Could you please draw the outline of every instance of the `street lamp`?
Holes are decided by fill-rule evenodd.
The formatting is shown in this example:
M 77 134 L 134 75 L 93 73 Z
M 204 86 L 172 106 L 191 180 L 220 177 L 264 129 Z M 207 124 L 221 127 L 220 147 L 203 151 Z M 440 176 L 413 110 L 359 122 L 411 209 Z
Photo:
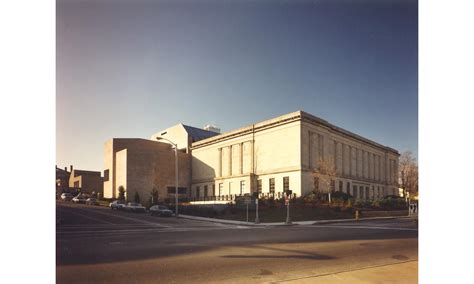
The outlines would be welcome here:
M 175 199 L 175 217 L 178 217 L 178 151 L 177 153 L 178 149 L 177 144 L 173 143 L 173 142 L 166 138 L 160 137 L 156 137 L 157 140 L 165 140 L 172 144 L 175 148 L 175 172 L 176 180 Z

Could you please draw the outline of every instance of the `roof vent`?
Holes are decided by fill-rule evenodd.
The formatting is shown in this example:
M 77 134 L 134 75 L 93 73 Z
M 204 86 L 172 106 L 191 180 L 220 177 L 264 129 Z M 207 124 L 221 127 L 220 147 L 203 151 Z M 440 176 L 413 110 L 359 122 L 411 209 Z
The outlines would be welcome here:
M 203 129 L 208 131 L 217 132 L 215 133 L 220 133 L 221 130 L 214 125 L 209 124 L 205 126 L 204 127 Z

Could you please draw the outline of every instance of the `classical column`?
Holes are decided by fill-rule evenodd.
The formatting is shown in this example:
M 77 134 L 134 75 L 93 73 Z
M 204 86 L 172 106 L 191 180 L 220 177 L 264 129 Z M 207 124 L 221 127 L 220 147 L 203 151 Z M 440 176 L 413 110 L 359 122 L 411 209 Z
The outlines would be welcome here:
M 218 148 L 218 156 L 219 154 L 218 161 L 218 176 L 221 177 L 222 177 L 222 148 Z
M 239 159 L 240 157 L 239 166 L 239 173 L 242 174 L 243 174 L 243 143 L 240 143 L 239 148 L 240 146 L 240 152 Z
M 228 175 L 231 176 L 232 176 L 232 145 L 230 146 L 228 146 L 229 151 L 228 152 Z

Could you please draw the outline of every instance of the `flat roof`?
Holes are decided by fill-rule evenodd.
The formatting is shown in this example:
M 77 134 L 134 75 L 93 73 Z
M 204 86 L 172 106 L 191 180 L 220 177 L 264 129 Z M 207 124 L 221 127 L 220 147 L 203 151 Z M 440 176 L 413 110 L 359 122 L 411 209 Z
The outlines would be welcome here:
M 290 113 L 281 116 L 263 121 L 228 132 L 223 133 L 194 143 L 192 143 L 192 148 L 215 143 L 235 137 L 243 135 L 275 125 L 296 121 L 304 121 L 325 126 L 338 133 L 366 143 L 370 145 L 393 153 L 399 156 L 399 152 L 395 149 L 378 143 L 354 133 L 334 125 L 325 120 L 303 111 L 298 111 Z

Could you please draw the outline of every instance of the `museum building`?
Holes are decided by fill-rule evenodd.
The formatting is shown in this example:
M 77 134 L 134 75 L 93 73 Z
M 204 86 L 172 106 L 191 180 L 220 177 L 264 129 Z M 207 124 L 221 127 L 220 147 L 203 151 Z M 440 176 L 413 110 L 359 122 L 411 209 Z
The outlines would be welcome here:
M 361 199 L 371 199 L 397 194 L 398 151 L 338 127 L 322 119 L 302 111 L 298 111 L 221 134 L 219 129 L 208 127 L 202 129 L 180 124 L 158 132 L 147 139 L 114 138 L 105 143 L 104 197 L 117 198 L 120 185 L 126 190 L 129 200 L 137 191 L 142 199 L 148 197 L 153 188 L 158 189 L 160 198 L 174 198 L 176 181 L 175 176 L 175 156 L 173 143 L 177 145 L 178 151 L 179 192 L 180 198 L 228 200 L 230 197 L 258 192 L 262 196 L 280 196 L 286 190 L 291 190 L 297 197 L 315 191 L 325 192 L 334 191 L 343 191 Z M 332 168 L 329 185 L 323 184 L 321 166 Z

